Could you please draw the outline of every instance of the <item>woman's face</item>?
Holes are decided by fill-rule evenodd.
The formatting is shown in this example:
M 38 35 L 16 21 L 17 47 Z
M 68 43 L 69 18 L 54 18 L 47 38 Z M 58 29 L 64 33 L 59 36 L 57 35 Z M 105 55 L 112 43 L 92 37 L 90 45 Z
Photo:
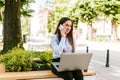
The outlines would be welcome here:
M 63 22 L 63 26 L 67 34 L 70 32 L 72 26 L 72 22 L 70 20 L 66 21 L 64 24 Z

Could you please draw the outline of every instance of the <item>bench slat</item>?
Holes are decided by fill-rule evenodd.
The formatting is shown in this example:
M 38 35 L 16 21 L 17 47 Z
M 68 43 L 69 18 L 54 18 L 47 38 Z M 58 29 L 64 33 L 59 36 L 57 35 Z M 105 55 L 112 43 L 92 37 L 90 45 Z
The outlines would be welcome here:
M 40 71 L 35 71 L 21 72 L 10 72 L 0 73 L 0 80 L 9 80 L 22 79 L 31 79 L 40 78 L 38 79 L 47 78 L 56 78 L 57 76 L 52 73 L 51 70 L 44 70 Z M 92 76 L 96 75 L 96 73 L 91 71 L 87 72 L 83 72 L 83 75 L 86 76 Z
M 86 76 L 92 76 L 96 75 L 96 73 L 92 71 L 86 71 L 88 72 L 83 72 L 83 75 Z
M 46 70 L 44 71 L 35 71 L 21 72 L 9 72 L 1 73 L 0 75 L 0 79 L 26 79 L 39 78 L 49 78 L 58 77 L 56 76 L 55 75 L 51 73 L 51 71 Z

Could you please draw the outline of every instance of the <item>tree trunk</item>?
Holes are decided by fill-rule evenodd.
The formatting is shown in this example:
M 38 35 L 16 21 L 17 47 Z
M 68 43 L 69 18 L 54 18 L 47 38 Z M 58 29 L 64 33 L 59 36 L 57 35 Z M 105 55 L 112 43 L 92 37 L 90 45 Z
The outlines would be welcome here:
M 22 39 L 21 28 L 20 13 L 20 0 L 5 0 L 5 7 L 4 18 L 3 27 L 4 25 L 3 30 L 3 38 L 4 36 L 3 41 L 4 43 L 3 47 L 3 51 L 8 52 L 6 51 L 10 50 L 15 47 L 19 45 L 18 44 L 20 44 L 20 46 L 18 47 L 22 47 L 22 43 L 21 45 L 20 43 L 21 43 Z
M 92 41 L 93 39 L 93 33 L 92 24 L 89 24 L 88 27 L 88 40 Z
M 111 41 L 118 41 L 117 30 L 116 20 L 115 22 L 113 19 L 112 24 L 112 30 Z

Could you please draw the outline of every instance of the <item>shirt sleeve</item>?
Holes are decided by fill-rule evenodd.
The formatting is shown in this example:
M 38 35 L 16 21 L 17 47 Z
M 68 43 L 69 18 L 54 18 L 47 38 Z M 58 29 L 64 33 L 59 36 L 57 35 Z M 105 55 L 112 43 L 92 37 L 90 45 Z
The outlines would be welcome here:
M 65 49 L 65 38 L 63 36 L 60 41 L 60 43 L 56 35 L 55 35 L 51 37 L 51 45 L 54 52 L 53 57 L 53 58 L 57 58 L 61 57 L 61 56 L 63 52 L 64 47 Z

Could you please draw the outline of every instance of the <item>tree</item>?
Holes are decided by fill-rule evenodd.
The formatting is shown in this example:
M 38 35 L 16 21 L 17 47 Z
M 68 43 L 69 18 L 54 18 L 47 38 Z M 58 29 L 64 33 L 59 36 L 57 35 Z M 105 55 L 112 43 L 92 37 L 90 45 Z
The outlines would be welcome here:
M 19 45 L 17 44 L 20 44 L 20 47 L 22 47 L 22 45 L 20 43 L 22 43 L 22 39 L 21 28 L 20 13 L 20 0 L 5 0 L 5 9 L 4 13 L 3 28 L 3 38 L 4 36 L 3 40 L 4 44 L 3 47 L 3 51 L 5 51 L 5 52 L 12 49 L 13 48 Z
M 79 14 L 80 18 L 79 19 L 83 22 L 87 22 L 88 26 L 88 40 L 93 40 L 93 33 L 92 35 L 93 31 L 92 24 L 97 17 L 98 15 L 94 5 L 93 6 L 93 2 L 87 1 L 80 3 L 79 7 L 80 13 Z
M 21 12 L 23 15 L 30 16 L 30 13 L 34 10 L 28 9 L 30 10 L 26 9 L 26 11 L 24 7 L 27 3 L 27 6 L 29 2 L 34 0 L 27 1 L 29 0 L 5 0 L 5 3 L 1 1 L 1 4 L 5 4 L 1 6 L 5 6 L 3 13 L 4 13 L 2 17 L 3 17 L 3 41 L 4 45 L 3 46 L 3 50 L 1 51 L 6 52 L 12 49 L 14 49 L 12 48 L 19 46 L 17 47 L 23 48 L 23 42 L 21 30 L 21 22 L 20 17 L 21 19 Z
M 79 21 L 83 22 L 88 24 L 88 40 L 93 40 L 93 38 L 92 35 L 93 37 L 92 31 L 93 33 L 92 24 L 94 21 L 94 19 L 96 19 L 98 15 L 96 9 L 94 5 L 93 7 L 93 1 L 91 2 L 87 0 L 78 0 L 72 8 L 69 13 L 70 13 L 69 16 L 72 17 L 73 20 L 75 24 L 75 27 L 77 27 Z
M 109 0 L 111 1 L 105 0 L 107 1 L 102 1 L 100 5 L 99 3 L 99 11 L 104 13 L 106 17 L 110 19 L 111 21 L 112 29 L 111 33 L 112 31 L 111 37 L 112 42 L 113 41 L 117 41 L 118 39 L 117 32 L 117 28 L 118 22 L 120 18 L 119 19 L 120 13 L 120 1 Z
M 80 0 L 79 0 L 75 2 L 73 6 L 72 6 L 68 12 L 69 12 L 69 17 L 73 20 L 75 28 L 76 27 L 77 28 L 79 20 L 80 20 L 79 14 L 80 14 L 79 6 Z

